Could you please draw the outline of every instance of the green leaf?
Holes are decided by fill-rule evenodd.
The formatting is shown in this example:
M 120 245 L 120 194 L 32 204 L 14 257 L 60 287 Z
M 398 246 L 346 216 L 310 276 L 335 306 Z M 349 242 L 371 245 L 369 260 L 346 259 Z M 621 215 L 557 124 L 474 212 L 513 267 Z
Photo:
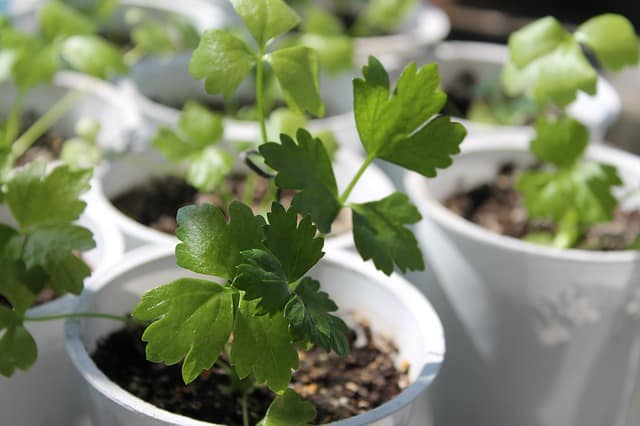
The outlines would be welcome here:
M 67 38 L 62 45 L 61 54 L 64 60 L 74 69 L 91 75 L 98 78 L 105 79 L 113 75 L 126 74 L 127 68 L 122 53 L 117 47 L 97 36 L 91 35 L 78 35 Z
M 39 267 L 43 268 L 48 274 L 50 285 L 58 294 L 70 293 L 78 294 L 82 291 L 84 279 L 91 275 L 91 269 L 79 258 L 75 255 L 73 251 L 85 251 L 96 247 L 90 230 L 79 226 L 68 224 L 55 225 L 40 227 L 28 234 L 22 250 L 22 257 L 28 269 Z
M 230 289 L 209 281 L 191 278 L 183 278 L 147 292 L 133 312 L 134 317 L 141 321 L 154 321 L 144 332 L 142 340 L 147 342 L 146 355 L 151 362 L 163 362 L 169 366 L 183 360 L 182 369 L 183 380 L 187 384 L 196 379 L 201 372 L 212 367 L 219 355 L 223 351 L 232 331 L 234 318 L 234 292 Z
M 423 257 L 413 232 L 405 226 L 416 223 L 421 220 L 421 216 L 416 207 L 411 204 L 407 196 L 401 193 L 395 193 L 381 200 L 362 204 L 351 204 L 353 220 L 353 232 L 356 248 L 364 260 L 373 259 L 375 266 L 389 276 L 394 270 L 394 264 L 402 271 L 424 269 Z
M 394 32 L 406 17 L 406 16 L 418 2 L 418 0 L 370 0 L 366 8 L 361 14 L 355 25 L 355 33 L 360 36 L 375 35 L 386 32 Z
M 264 58 L 269 62 L 274 71 L 286 101 L 290 108 L 302 112 L 306 111 L 319 117 L 324 115 L 324 105 L 320 96 L 318 75 L 319 69 L 318 55 L 314 50 L 303 46 L 297 46 L 274 51 Z
M 18 55 L 13 64 L 12 71 L 15 82 L 20 90 L 25 91 L 40 84 L 51 82 L 59 67 L 58 53 L 53 46 L 46 46 L 41 48 L 22 52 Z
M 12 242 L 16 237 L 21 238 L 21 237 L 18 231 L 10 226 L 0 223 L 0 257 L 13 257 L 9 255 L 9 249 Z M 19 254 L 14 257 L 17 258 L 19 257 Z
M 189 67 L 189 71 L 195 79 L 205 79 L 205 88 L 209 94 L 223 94 L 228 97 L 234 93 L 256 63 L 256 57 L 245 42 L 231 33 L 221 30 L 204 31 L 199 45 L 193 54 Z
M 94 21 L 71 7 L 64 4 L 58 1 L 51 1 L 44 4 L 38 11 L 38 16 L 40 29 L 44 36 L 49 40 L 53 40 L 59 37 L 64 37 L 82 34 L 92 34 L 96 32 L 98 28 Z
M 234 366 L 238 375 L 241 379 L 253 374 L 257 383 L 264 383 L 274 392 L 285 391 L 291 379 L 292 369 L 298 368 L 298 354 L 289 334 L 287 322 L 280 312 L 272 316 L 264 315 L 254 316 L 256 303 L 241 301 L 237 314 L 233 345 L 231 349 L 231 362 Z
M 316 51 L 317 53 L 321 69 L 331 74 L 335 75 L 342 71 L 351 71 L 354 66 L 354 57 L 355 51 L 353 39 L 347 36 L 330 36 L 314 34 L 303 34 L 299 39 L 300 44 Z
M 337 311 L 338 307 L 326 292 L 320 291 L 320 283 L 306 276 L 299 283 L 295 289 L 295 297 L 291 298 L 285 307 L 285 316 L 289 322 L 290 331 L 296 340 L 302 342 L 312 342 L 327 351 L 334 350 L 337 354 L 345 356 L 349 354 L 350 349 L 347 335 L 349 330 L 343 320 L 329 313 Z
M 553 17 L 549 16 L 540 19 L 511 34 L 508 41 L 508 45 L 513 63 L 519 68 L 523 68 L 535 60 L 556 50 L 558 46 L 572 41 L 572 35 Z
M 264 227 L 265 240 L 264 244 L 275 256 L 281 264 L 289 282 L 293 282 L 299 279 L 319 261 L 324 254 L 322 250 L 324 242 L 323 238 L 316 237 L 317 229 L 309 216 L 304 216 L 298 225 L 298 212 L 293 207 L 286 211 L 283 206 L 273 202 L 271 210 L 267 215 L 269 224 Z
M 524 205 L 527 209 L 529 217 L 533 219 L 550 219 L 557 223 L 563 219 L 568 211 L 575 210 L 579 216 L 579 224 L 587 226 L 601 222 L 606 222 L 613 219 L 613 213 L 617 205 L 617 200 L 613 193 L 613 188 L 623 184 L 614 166 L 590 162 L 577 162 L 570 166 L 555 170 L 540 170 L 523 173 L 517 182 L 516 189 L 522 193 Z
M 336 16 L 320 7 L 314 6 L 310 6 L 305 9 L 304 16 L 301 27 L 302 32 L 308 34 L 312 34 L 324 36 L 341 36 L 346 34 L 346 29 L 341 20 Z
M 92 142 L 82 138 L 72 138 L 64 142 L 60 156 L 61 161 L 74 169 L 91 168 L 98 166 L 102 159 L 102 152 L 99 146 Z
M 188 137 L 190 142 L 194 148 L 204 148 L 218 142 L 222 139 L 224 129 L 222 116 L 212 112 L 204 106 L 194 101 L 188 101 L 185 105 L 184 109 L 180 116 L 179 123 L 179 127 Z
M 86 207 L 86 203 L 80 200 L 80 196 L 89 189 L 89 181 L 92 174 L 92 170 L 72 170 L 67 166 L 60 166 L 56 168 L 49 174 L 45 176 L 45 166 L 44 162 L 35 161 L 17 170 L 7 185 L 6 200 L 14 216 L 22 228 L 30 228 L 36 226 L 57 225 L 72 222 L 77 219 Z
M 558 21 L 551 17 L 547 17 L 528 25 L 511 35 L 509 41 L 510 58 L 503 71 L 503 84 L 510 95 L 518 95 L 525 92 L 540 104 L 546 104 L 550 102 L 563 106 L 573 102 L 580 90 L 592 95 L 595 94 L 597 86 L 597 74 L 583 53 L 579 44 L 562 26 Z
M 28 279 L 26 274 L 26 270 L 22 262 L 2 257 L 0 260 L 0 269 L 3 273 L 3 278 L 0 282 L 0 295 L 4 296 L 9 302 L 15 313 L 19 316 L 23 316 L 35 301 L 35 295 L 30 291 L 27 283 Z
M 391 93 L 388 74 L 380 62 L 371 56 L 368 66 L 363 67 L 364 79 L 354 79 L 355 113 L 357 126 L 364 149 L 371 155 L 415 171 L 429 177 L 435 176 L 437 168 L 444 168 L 451 164 L 451 156 L 459 152 L 459 146 L 466 135 L 466 130 L 459 124 L 451 122 L 448 117 L 434 117 L 442 108 L 446 101 L 446 96 L 439 87 L 440 82 L 436 64 L 430 64 L 418 69 L 414 63 L 405 68 L 398 82 L 397 88 Z
M 203 192 L 210 192 L 217 188 L 224 179 L 233 169 L 234 163 L 234 159 L 233 155 L 214 146 L 210 146 L 199 152 L 191 156 L 188 160 L 189 166 L 186 176 L 186 181 L 191 185 Z
M 228 224 L 221 210 L 211 205 L 193 206 L 184 207 L 178 211 L 177 220 L 179 226 L 175 234 L 182 242 L 176 248 L 176 255 L 179 266 L 198 273 L 225 278 L 232 278 L 234 267 L 241 263 L 241 251 L 262 248 L 264 219 L 260 216 L 254 216 L 251 208 L 237 201 L 233 201 L 229 208 L 230 221 Z
M 285 134 L 293 138 L 296 134 L 298 129 L 306 128 L 308 124 L 308 120 L 304 114 L 285 108 L 279 108 L 271 113 L 267 122 L 267 132 L 269 140 L 279 140 L 281 134 Z
M 583 155 L 589 141 L 589 131 L 583 124 L 569 117 L 564 117 L 556 119 L 548 119 L 542 116 L 536 121 L 536 136 L 531 142 L 531 150 L 540 161 L 553 164 L 560 167 L 570 165 L 580 159 Z
M 289 31 L 295 27 L 300 23 L 300 19 L 296 12 L 292 9 L 282 0 L 230 0 L 236 11 L 242 19 L 259 46 L 264 48 L 270 40 L 283 34 Z
M 278 172 L 275 182 L 278 187 L 283 188 L 300 190 L 293 198 L 292 205 L 300 214 L 309 214 L 322 233 L 329 233 L 333 222 L 342 207 L 338 199 L 337 184 L 328 153 L 319 139 L 314 139 L 305 129 L 299 129 L 297 135 L 297 143 L 287 135 L 281 135 L 281 144 L 275 143 L 268 143 L 259 147 L 260 153 L 264 158 L 267 165 Z
M 233 282 L 233 286 L 245 292 L 244 299 L 251 301 L 258 300 L 256 308 L 259 315 L 268 314 L 272 315 L 281 312 L 290 295 L 288 286 L 289 281 L 278 259 L 272 253 L 262 250 L 261 249 L 242 251 L 242 263 L 236 267 Z
M 12 376 L 17 369 L 24 370 L 28 370 L 35 362 L 37 358 L 37 347 L 35 341 L 28 331 L 22 326 L 22 318 L 8 308 L 0 305 L 0 374 L 6 377 Z
M 287 389 L 282 395 L 278 395 L 270 405 L 264 418 L 258 424 L 258 426 L 306 426 L 311 425 L 317 414 L 314 405 L 302 399 L 296 392 L 291 389 Z
M 613 71 L 618 71 L 627 66 L 632 66 L 638 64 L 640 51 L 639 50 L 638 39 L 633 26 L 630 21 L 623 16 L 615 14 L 604 14 L 595 17 L 587 21 L 580 26 L 575 34 L 576 39 L 590 48 L 604 67 Z

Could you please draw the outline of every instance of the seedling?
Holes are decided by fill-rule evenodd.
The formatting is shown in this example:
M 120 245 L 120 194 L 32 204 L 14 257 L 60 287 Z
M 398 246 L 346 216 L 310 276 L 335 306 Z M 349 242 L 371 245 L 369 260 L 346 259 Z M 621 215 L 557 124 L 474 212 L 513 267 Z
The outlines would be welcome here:
M 42 83 L 51 83 L 57 70 L 66 66 L 102 77 L 124 69 L 124 64 L 116 49 L 92 33 L 95 29 L 92 23 L 60 3 L 50 2 L 39 13 L 41 35 L 25 34 L 15 30 L 5 20 L 0 25 L 0 74 L 4 80 L 12 81 L 18 91 L 10 113 L 0 128 L 0 204 L 5 212 L 0 225 L 0 295 L 4 299 L 0 306 L 0 374 L 10 376 L 18 369 L 27 370 L 37 359 L 36 343 L 24 326 L 25 322 L 43 320 L 26 316 L 27 312 L 40 292 L 46 288 L 54 290 L 57 295 L 78 294 L 82 291 L 84 279 L 92 273 L 83 260 L 74 254 L 93 248 L 95 244 L 91 232 L 83 227 L 74 224 L 87 205 L 79 198 L 89 187 L 91 169 L 75 170 L 68 166 L 60 166 L 48 172 L 44 161 L 35 161 L 19 169 L 14 168 L 15 161 L 43 134 L 83 95 L 83 91 L 73 91 L 63 97 L 28 129 L 20 135 L 20 120 L 24 110 L 24 103 L 31 89 Z M 83 137 L 95 139 L 94 128 L 86 131 Z M 16 222 L 9 222 L 8 212 Z
M 177 236 L 181 242 L 176 249 L 178 266 L 217 279 L 182 278 L 147 292 L 132 314 L 138 320 L 151 323 L 143 334 L 149 360 L 171 365 L 182 361 L 182 377 L 187 384 L 218 362 L 231 373 L 233 390 L 242 401 L 245 425 L 249 425 L 247 396 L 255 386 L 264 385 L 277 394 L 260 425 L 308 425 L 315 416 L 313 407 L 288 388 L 293 369 L 298 367 L 297 348 L 313 345 L 344 355 L 348 352 L 347 325 L 333 313 L 339 308 L 320 288 L 320 283 L 306 274 L 323 256 L 324 237 L 343 208 L 352 209 L 354 240 L 363 260 L 372 259 L 377 268 L 390 275 L 396 267 L 401 271 L 424 269 L 423 257 L 408 226 L 422 219 L 405 194 L 397 193 L 369 203 L 351 203 L 348 198 L 369 165 L 378 158 L 432 178 L 438 169 L 448 167 L 466 133 L 463 127 L 438 114 L 446 100 L 435 65 L 407 66 L 393 91 L 387 72 L 374 57 L 363 70 L 363 78 L 354 80 L 355 113 L 360 139 L 368 155 L 344 192 L 339 193 L 329 155 L 321 140 L 300 128 L 294 137 L 282 133 L 279 142 L 268 142 L 263 111 L 261 123 L 264 144 L 258 149 L 265 161 L 277 174 L 275 182 L 279 188 L 297 190 L 289 209 L 274 201 L 266 217 L 255 215 L 247 205 L 235 200 L 228 206 L 229 221 L 220 210 L 210 205 L 184 207 L 179 211 Z M 298 24 L 298 16 L 281 0 L 235 0 L 231 1 L 256 41 L 257 53 L 234 35 L 220 30 L 206 32 L 192 60 L 191 69 L 196 77 L 205 78 L 209 92 L 231 94 L 255 64 L 260 87 L 264 63 L 270 63 L 290 104 L 297 109 L 322 113 L 316 81 L 316 60 L 311 50 L 301 46 L 267 52 L 273 40 Z M 259 110 L 262 103 L 258 89 Z
M 639 58 L 638 39 L 630 22 L 620 15 L 604 14 L 593 18 L 584 23 L 572 34 L 552 17 L 543 18 L 512 34 L 509 40 L 510 58 L 503 71 L 502 82 L 509 94 L 525 93 L 538 104 L 555 109 L 555 114 L 540 114 L 535 124 L 536 136 L 531 142 L 530 149 L 535 158 L 543 164 L 543 169 L 523 173 L 516 185 L 522 195 L 530 219 L 551 219 L 557 227 L 556 234 L 532 235 L 531 239 L 561 248 L 571 248 L 586 229 L 594 223 L 612 221 L 618 202 L 613 192 L 622 182 L 615 167 L 586 160 L 584 156 L 589 139 L 589 130 L 576 120 L 566 116 L 566 107 L 581 91 L 593 95 L 597 89 L 597 71 L 584 53 L 589 51 L 601 67 L 613 71 L 618 71 L 625 67 L 638 64 Z

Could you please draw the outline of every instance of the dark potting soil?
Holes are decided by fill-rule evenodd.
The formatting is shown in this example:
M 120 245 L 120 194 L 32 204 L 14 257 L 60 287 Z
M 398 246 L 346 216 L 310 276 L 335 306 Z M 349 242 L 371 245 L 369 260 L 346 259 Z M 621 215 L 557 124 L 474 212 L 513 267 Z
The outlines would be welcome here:
M 514 188 L 517 172 L 512 165 L 505 165 L 500 168 L 494 181 L 480 185 L 469 190 L 455 194 L 444 201 L 445 206 L 455 213 L 476 224 L 496 233 L 520 239 L 533 232 L 555 232 L 553 224 L 547 221 L 535 220 L 529 220 L 520 195 Z M 617 210 L 613 221 L 595 225 L 588 229 L 574 247 L 580 249 L 606 251 L 625 250 L 640 237 L 640 210 L 628 211 Z
M 448 97 L 445 106 L 442 111 L 445 114 L 453 116 L 467 118 L 473 100 L 475 96 L 475 89 L 478 83 L 477 78 L 471 71 L 462 71 L 457 74 L 452 81 L 445 89 Z
M 145 357 L 145 345 L 141 340 L 143 329 L 139 326 L 130 326 L 112 333 L 100 341 L 92 357 L 97 366 L 112 380 L 128 392 L 162 409 L 200 420 L 232 426 L 242 425 L 242 410 L 239 396 L 230 393 L 229 378 L 223 369 L 216 366 L 202 374 L 195 382 L 185 386 L 182 380 L 180 365 L 169 366 L 148 362 Z M 393 365 L 393 358 L 397 351 L 393 344 L 377 336 L 374 344 L 369 327 L 363 324 L 363 330 L 366 341 L 361 345 L 353 332 L 351 336 L 352 354 L 344 358 L 315 349 L 307 352 L 300 352 L 300 369 L 294 374 L 292 387 L 303 397 L 315 405 L 318 413 L 315 423 L 322 424 L 363 413 L 380 405 L 396 396 L 408 383 L 408 365 L 399 370 Z M 274 395 L 266 389 L 258 388 L 249 395 L 250 424 L 255 425 L 264 415 Z
M 183 179 L 171 176 L 163 176 L 151 180 L 115 197 L 111 201 L 118 209 L 131 218 L 144 225 L 165 233 L 174 234 L 177 228 L 176 215 L 180 208 L 189 205 L 211 204 L 223 209 L 227 208 L 222 197 L 215 193 L 201 193 L 196 189 L 186 183 Z M 245 182 L 245 175 L 233 175 L 226 178 L 224 183 L 227 187 L 227 193 L 232 194 L 234 199 L 243 199 Z M 261 205 L 263 200 L 269 193 L 269 181 L 263 178 L 257 178 L 253 199 L 254 203 L 254 212 Z M 347 212 L 343 211 L 336 221 L 332 230 L 333 235 L 351 230 L 351 218 Z M 283 191 L 281 202 L 288 207 L 294 195 L 294 191 Z

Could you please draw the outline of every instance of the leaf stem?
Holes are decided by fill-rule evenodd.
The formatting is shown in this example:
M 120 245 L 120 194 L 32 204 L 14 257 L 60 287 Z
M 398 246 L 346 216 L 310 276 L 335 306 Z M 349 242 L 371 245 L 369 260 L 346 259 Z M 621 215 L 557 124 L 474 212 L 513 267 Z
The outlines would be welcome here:
M 262 140 L 263 144 L 267 143 L 266 118 L 265 116 L 264 103 L 264 62 L 263 57 L 265 53 L 265 48 L 261 46 L 257 63 L 256 88 L 256 97 L 259 121 L 260 125 Z
M 23 322 L 39 322 L 70 319 L 87 318 L 107 319 L 111 320 L 118 321 L 130 324 L 138 324 L 138 321 L 130 317 L 126 316 L 120 316 L 107 314 L 95 313 L 73 313 L 69 314 L 62 314 L 49 316 L 35 317 L 25 317 Z
M 11 110 L 7 119 L 6 127 L 5 140 L 5 146 L 10 146 L 13 142 L 17 135 L 19 130 L 20 119 L 22 112 L 26 95 L 25 91 L 19 91 L 13 104 Z
M 249 417 L 248 406 L 248 398 L 249 392 L 248 390 L 243 393 L 241 401 L 242 408 L 243 426 L 250 426 L 249 421 L 250 421 Z
M 20 157 L 54 124 L 71 108 L 79 98 L 85 94 L 85 90 L 77 89 L 67 93 L 43 115 L 27 130 L 16 140 L 12 150 L 16 159 Z
M 339 199 L 340 205 L 344 206 L 353 189 L 368 167 L 375 159 L 375 154 L 369 154 L 364 162 Z

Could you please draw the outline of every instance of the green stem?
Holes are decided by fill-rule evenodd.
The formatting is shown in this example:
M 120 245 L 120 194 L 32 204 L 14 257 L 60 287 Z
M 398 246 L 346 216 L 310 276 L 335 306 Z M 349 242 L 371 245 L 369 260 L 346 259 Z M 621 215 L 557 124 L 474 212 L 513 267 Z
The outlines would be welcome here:
M 267 141 L 266 120 L 264 106 L 264 63 L 263 58 L 265 51 L 264 47 L 259 50 L 259 55 L 257 63 L 256 88 L 256 95 L 258 114 L 261 131 L 262 141 L 263 144 L 268 142 Z
M 242 406 L 243 426 L 249 426 L 249 420 L 248 403 L 248 399 L 249 391 L 245 391 L 242 396 L 241 405 L 242 403 Z
M 344 206 L 353 189 L 368 167 L 375 159 L 375 154 L 369 154 L 364 162 L 339 199 L 340 205 Z
M 24 91 L 20 91 L 17 95 L 12 106 L 9 116 L 8 116 L 6 125 L 5 142 L 4 140 L 6 146 L 11 146 L 19 131 L 20 118 L 22 114 L 26 94 Z
M 255 190 L 257 177 L 255 173 L 248 173 L 246 176 L 245 181 L 243 197 L 243 202 L 249 206 L 253 207 L 254 198 L 255 194 Z
M 120 316 L 107 314 L 95 313 L 73 313 L 69 314 L 64 314 L 48 316 L 38 317 L 25 317 L 24 320 L 26 322 L 39 322 L 70 319 L 87 318 L 107 319 L 127 323 L 139 323 L 135 319 L 125 316 Z
M 42 116 L 26 131 L 16 140 L 13 149 L 14 158 L 19 158 L 54 124 L 72 107 L 79 98 L 85 94 L 84 90 L 77 89 L 67 93 Z

